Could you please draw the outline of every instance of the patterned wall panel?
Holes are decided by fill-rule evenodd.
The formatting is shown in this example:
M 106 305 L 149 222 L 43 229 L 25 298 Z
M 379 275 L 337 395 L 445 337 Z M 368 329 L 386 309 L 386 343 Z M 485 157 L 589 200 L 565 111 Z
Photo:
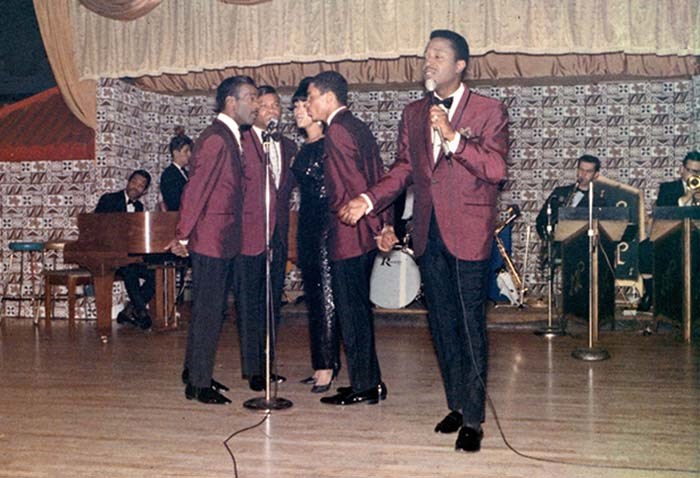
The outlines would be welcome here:
M 479 87 L 476 91 L 503 101 L 508 107 L 510 118 L 509 178 L 500 198 L 502 211 L 512 202 L 520 205 L 524 215 L 514 225 L 514 260 L 518 266 L 523 263 L 527 224 L 534 225 L 534 219 L 545 198 L 555 186 L 573 182 L 575 161 L 584 152 L 601 157 L 605 175 L 643 190 L 648 213 L 655 199 L 659 183 L 676 177 L 680 161 L 688 150 L 700 147 L 700 76 L 690 80 L 636 81 L 553 86 L 515 86 Z M 78 213 L 92 210 L 102 193 L 123 188 L 129 172 L 140 167 L 152 173 L 153 183 L 144 201 L 148 210 L 155 210 L 159 201 L 158 177 L 169 162 L 167 146 L 176 125 L 184 126 L 187 134 L 195 139 L 214 117 L 212 96 L 171 96 L 145 92 L 119 80 L 103 80 L 98 89 L 98 134 L 96 138 L 96 160 L 57 162 L 0 163 L 1 212 L 0 240 L 3 253 L 2 282 L 9 281 L 9 295 L 16 294 L 19 278 L 17 266 L 8 272 L 7 241 L 76 238 L 75 218 Z M 359 91 L 350 93 L 351 109 L 371 127 L 378 140 L 383 161 L 388 165 L 393 162 L 396 149 L 397 128 L 403 106 L 423 95 L 420 89 Z M 524 277 L 535 295 L 543 295 L 545 279 L 536 262 L 540 246 L 533 229 L 529 265 Z M 283 110 L 284 132 L 298 141 L 290 110 Z M 299 289 L 298 271 L 291 271 L 287 285 Z M 290 96 L 283 96 L 283 104 L 288 104 Z

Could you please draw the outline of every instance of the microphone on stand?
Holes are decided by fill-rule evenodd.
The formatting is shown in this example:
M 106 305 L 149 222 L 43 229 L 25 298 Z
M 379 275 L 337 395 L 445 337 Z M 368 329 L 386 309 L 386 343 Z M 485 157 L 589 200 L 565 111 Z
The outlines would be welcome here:
M 441 147 L 444 154 L 448 161 L 451 160 L 451 152 L 448 144 L 444 137 L 440 128 L 436 126 L 432 126 L 433 131 L 436 132 L 439 138 Z M 435 80 L 431 78 L 425 79 L 425 88 L 428 92 L 432 94 L 431 100 L 432 104 L 436 104 L 436 98 L 434 92 L 437 86 Z M 440 108 L 447 112 L 447 110 L 445 106 L 441 104 Z
M 274 140 L 274 141 L 278 140 L 279 133 L 278 132 L 279 121 L 275 118 L 271 118 L 268 122 L 262 136 L 264 141 Z

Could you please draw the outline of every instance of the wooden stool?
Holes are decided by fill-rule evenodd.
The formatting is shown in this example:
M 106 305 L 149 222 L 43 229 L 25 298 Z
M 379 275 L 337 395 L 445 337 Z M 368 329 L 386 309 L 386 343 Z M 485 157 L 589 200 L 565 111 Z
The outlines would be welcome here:
M 47 327 L 51 325 L 51 321 L 53 314 L 53 302 L 54 298 L 53 289 L 54 286 L 63 286 L 67 288 L 68 313 L 69 326 L 73 327 L 75 323 L 76 290 L 79 285 L 83 286 L 92 284 L 92 274 L 86 269 L 73 267 L 64 269 L 56 269 L 56 259 L 54 254 L 53 265 L 52 269 L 45 268 L 43 273 L 44 277 L 45 322 Z M 56 253 L 64 250 L 65 242 L 59 241 L 49 241 L 44 244 L 44 251 L 52 251 Z

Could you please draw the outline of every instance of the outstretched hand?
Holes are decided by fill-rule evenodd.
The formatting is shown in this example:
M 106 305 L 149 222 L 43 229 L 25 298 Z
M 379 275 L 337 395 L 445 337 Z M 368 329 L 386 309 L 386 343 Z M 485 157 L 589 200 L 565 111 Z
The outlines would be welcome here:
M 364 216 L 369 208 L 369 206 L 365 200 L 361 197 L 356 197 L 343 206 L 337 213 L 337 217 L 345 224 L 353 226 Z
M 180 257 L 188 257 L 189 253 L 188 249 L 186 245 L 181 243 L 178 239 L 172 239 L 164 249 L 164 250 L 169 251 L 176 255 Z

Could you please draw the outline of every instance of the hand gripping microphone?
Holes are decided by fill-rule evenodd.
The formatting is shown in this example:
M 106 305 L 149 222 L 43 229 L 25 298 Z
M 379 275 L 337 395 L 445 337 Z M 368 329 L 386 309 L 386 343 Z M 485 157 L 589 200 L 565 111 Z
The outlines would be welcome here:
M 432 126 L 432 129 L 435 131 L 439 138 L 442 150 L 446 157 L 446 158 L 451 159 L 451 154 L 450 150 L 449 145 L 445 139 L 440 128 L 436 126 Z M 432 94 L 431 98 L 431 102 L 436 105 L 436 98 L 434 92 L 437 86 L 435 80 L 430 78 L 425 80 L 425 88 L 428 92 Z M 447 108 L 441 104 L 440 107 L 442 109 L 446 112 L 448 112 Z

